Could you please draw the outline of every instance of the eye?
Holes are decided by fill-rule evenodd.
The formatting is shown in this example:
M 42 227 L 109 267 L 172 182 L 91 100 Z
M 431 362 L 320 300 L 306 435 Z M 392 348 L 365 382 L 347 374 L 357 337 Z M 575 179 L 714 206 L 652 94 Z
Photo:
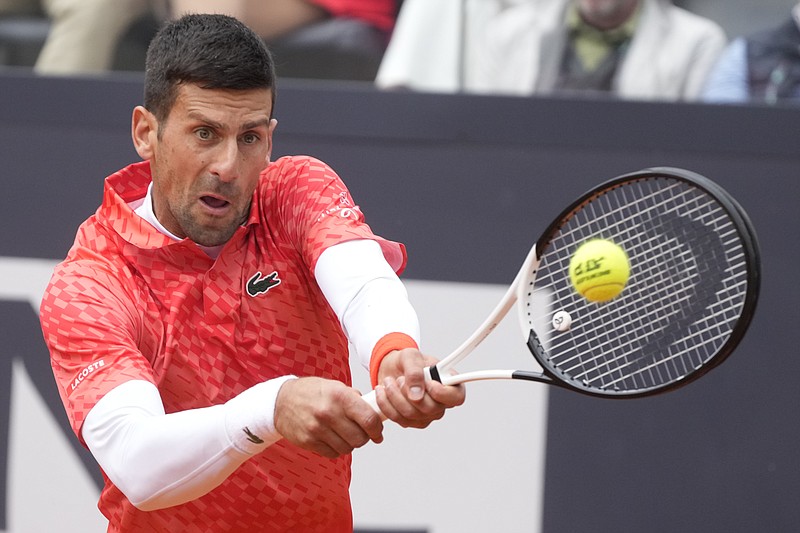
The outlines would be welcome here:
M 247 133 L 242 136 L 242 142 L 245 144 L 253 144 L 259 141 L 259 136 L 256 134 L 252 133 Z
M 205 128 L 199 128 L 195 130 L 195 135 L 200 139 L 205 141 L 206 140 L 210 140 L 213 136 L 213 132 L 208 128 L 203 127 Z

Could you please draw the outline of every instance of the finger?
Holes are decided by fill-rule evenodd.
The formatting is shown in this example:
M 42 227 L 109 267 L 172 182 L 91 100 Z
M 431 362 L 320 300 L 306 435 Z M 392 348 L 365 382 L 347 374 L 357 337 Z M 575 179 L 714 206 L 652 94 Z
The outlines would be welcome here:
M 359 420 L 359 426 L 363 431 L 367 439 L 360 445 L 358 447 L 362 446 L 371 440 L 376 443 L 381 443 L 383 440 L 383 420 L 380 415 L 368 407 L 369 411 L 362 414 Z M 359 402 L 363 403 L 360 399 Z
M 380 415 L 376 412 L 368 404 L 364 402 L 360 394 L 354 389 L 348 389 L 348 393 L 346 397 L 341 400 L 344 410 L 344 418 L 348 421 L 352 423 L 353 427 L 343 426 L 341 435 L 356 447 L 362 446 L 371 440 L 379 444 L 383 439 L 383 421 Z
M 430 416 L 430 414 L 443 410 L 445 406 L 441 404 L 432 397 L 427 394 L 427 385 L 426 383 L 422 398 L 418 400 L 410 399 L 409 397 L 409 403 L 416 411 L 421 416 Z M 398 388 L 407 396 L 409 387 L 405 384 L 405 377 L 403 375 L 397 379 Z
M 324 443 L 317 443 L 316 445 L 305 449 L 307 449 L 321 456 L 331 459 L 336 459 L 341 455 L 335 450 L 326 444 Z
M 336 458 L 346 453 L 350 453 L 351 449 L 344 440 L 339 437 L 334 431 L 329 428 L 312 424 L 307 430 L 293 436 L 290 442 L 301 448 L 318 454 L 328 458 Z
M 387 380 L 384 385 L 384 389 L 388 400 L 397 412 L 397 416 L 389 417 L 403 427 L 409 427 L 422 428 L 427 426 L 434 420 L 441 418 L 444 413 L 444 407 L 436 403 L 433 399 L 428 396 L 419 401 L 409 401 L 403 389 L 403 378 L 402 376 L 396 380 Z
M 355 389 L 344 388 L 335 395 L 335 403 L 339 405 L 339 410 L 326 410 L 324 416 L 320 419 L 321 429 L 325 430 L 329 446 L 342 453 L 350 453 L 353 449 L 361 447 L 371 440 L 378 442 L 382 441 L 382 422 L 379 415 L 361 399 L 360 395 Z M 329 430 L 333 435 L 327 434 Z
M 335 458 L 352 453 L 354 449 L 361 447 L 372 440 L 366 432 L 360 429 L 357 424 L 352 423 L 348 424 L 342 424 L 332 427 L 321 428 L 311 434 L 305 439 L 301 439 L 298 445 L 303 448 L 314 452 L 325 457 L 331 458 Z M 382 441 L 382 435 L 377 438 Z
M 320 424 L 312 431 L 314 444 L 319 450 L 324 451 L 331 450 L 333 453 L 332 457 L 337 457 L 343 455 L 350 454 L 354 449 L 362 446 L 367 443 L 370 439 L 367 433 L 363 430 L 354 422 L 343 416 L 334 422 L 328 421 Z M 324 455 L 328 458 L 332 455 Z
M 400 418 L 400 414 L 388 398 L 384 385 L 377 385 L 375 389 L 376 396 L 376 400 L 381 411 L 386 418 L 391 420 L 396 421 Z
M 466 388 L 463 383 L 456 385 L 443 385 L 437 382 L 431 382 L 427 384 L 427 392 L 429 396 L 439 404 L 446 408 L 459 406 L 464 403 L 466 394 Z
M 343 439 L 334 431 L 329 431 L 322 439 L 318 441 L 316 446 L 319 451 L 315 450 L 322 455 L 329 458 L 337 458 L 343 455 L 350 454 L 354 448 L 350 446 L 348 442 Z
M 404 389 L 406 395 L 411 402 L 420 401 L 424 398 L 426 385 L 424 372 L 425 364 L 425 360 L 418 352 L 416 357 L 410 358 L 405 361 L 401 385 Z
M 355 449 L 361 447 L 370 441 L 370 436 L 355 424 L 350 424 L 343 428 L 334 427 L 335 436 L 330 437 L 330 445 L 342 455 L 350 453 Z
M 418 414 L 418 410 L 408 399 L 401 389 L 400 384 L 402 377 L 396 380 L 391 378 L 384 379 L 383 389 L 386 400 L 391 405 L 391 409 L 383 412 L 397 423 L 403 426 L 408 426 L 411 419 L 415 418 Z
M 366 406 L 369 412 L 365 414 L 360 414 L 356 418 L 352 419 L 345 417 L 338 421 L 333 421 L 332 428 L 341 439 L 353 449 L 361 447 L 371 441 L 378 443 L 382 442 L 383 438 L 382 432 L 383 426 L 378 414 L 373 411 L 369 406 Z

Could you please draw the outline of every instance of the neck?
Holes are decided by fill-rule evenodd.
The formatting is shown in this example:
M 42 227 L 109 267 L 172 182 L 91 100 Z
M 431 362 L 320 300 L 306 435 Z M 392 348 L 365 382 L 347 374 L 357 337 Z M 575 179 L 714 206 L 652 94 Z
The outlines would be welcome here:
M 621 1 L 605 0 L 579 0 L 578 5 L 578 10 L 581 17 L 586 23 L 600 30 L 608 30 L 616 28 L 622 25 L 632 16 L 639 4 L 639 0 L 627 0 Z

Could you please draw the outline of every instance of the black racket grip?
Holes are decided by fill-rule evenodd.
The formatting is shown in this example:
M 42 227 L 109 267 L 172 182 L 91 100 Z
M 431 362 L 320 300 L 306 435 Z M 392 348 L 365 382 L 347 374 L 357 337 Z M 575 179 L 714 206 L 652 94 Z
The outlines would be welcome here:
M 431 365 L 433 366 L 428 367 L 428 372 L 430 376 L 431 379 L 440 383 L 442 383 L 442 380 L 437 366 L 435 365 Z

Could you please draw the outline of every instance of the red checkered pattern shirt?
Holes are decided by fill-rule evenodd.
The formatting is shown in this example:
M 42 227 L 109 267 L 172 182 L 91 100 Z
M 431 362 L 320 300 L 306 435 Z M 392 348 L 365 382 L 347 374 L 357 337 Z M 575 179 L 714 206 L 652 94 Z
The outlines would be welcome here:
M 350 383 L 347 340 L 313 277 L 315 262 L 326 247 L 356 238 L 377 240 L 396 272 L 406 265 L 403 246 L 374 236 L 339 177 L 326 164 L 309 157 L 285 157 L 274 162 L 263 172 L 253 199 L 250 215 L 214 261 L 191 240 L 173 241 L 136 215 L 128 204 L 143 198 L 151 178 L 148 162 L 129 166 L 107 178 L 102 206 L 81 227 L 66 260 L 57 267 L 41 305 L 41 320 L 55 375 L 69 419 L 79 439 L 86 414 L 105 393 L 127 380 L 148 380 L 158 387 L 167 413 L 221 404 L 259 382 L 283 375 L 318 376 Z M 349 498 L 350 456 L 330 460 L 280 441 L 248 460 L 215 490 L 191 502 L 158 511 L 139 512 L 107 478 L 98 505 L 109 521 L 109 531 L 187 532 L 230 531 L 352 531 L 352 518 Z M 256 283 L 276 272 L 272 283 Z

